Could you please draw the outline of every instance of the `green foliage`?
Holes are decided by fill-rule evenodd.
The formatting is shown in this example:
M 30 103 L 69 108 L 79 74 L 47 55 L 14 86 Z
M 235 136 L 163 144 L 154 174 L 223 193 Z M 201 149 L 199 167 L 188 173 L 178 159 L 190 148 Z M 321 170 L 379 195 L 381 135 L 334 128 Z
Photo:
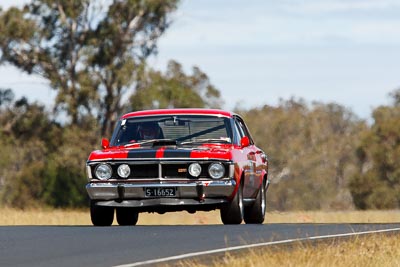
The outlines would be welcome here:
M 10 144 L 4 144 L 5 150 L 9 152 L 8 156 L 8 160 L 3 161 L 3 167 L 0 173 L 2 184 L 1 196 L 3 203 L 15 207 L 22 208 L 39 205 L 42 192 L 43 192 L 43 186 L 41 178 L 42 177 L 45 163 L 45 150 L 43 142 L 37 140 L 28 142 L 24 142 L 19 140 L 10 140 Z
M 56 207 L 81 207 L 87 205 L 88 199 L 85 187 L 87 180 L 85 170 L 85 163 L 90 152 L 96 147 L 94 143 L 97 142 L 95 131 L 89 129 L 74 127 L 65 127 L 62 136 L 62 141 L 59 145 L 58 149 L 49 155 L 46 164 L 45 172 L 43 178 L 43 183 L 46 189 L 43 193 L 43 201 L 47 204 Z
M 41 205 L 48 205 L 56 207 L 76 207 L 88 205 L 87 194 L 85 190 L 86 179 L 84 165 L 88 155 L 96 146 L 98 139 L 97 134 L 99 127 L 94 119 L 85 118 L 79 126 L 62 126 L 50 120 L 50 115 L 45 111 L 44 107 L 36 103 L 31 104 L 25 98 L 15 101 L 13 107 L 0 111 L 0 143 L 2 150 L 0 157 L 0 201 L 7 205 L 22 208 Z
M 303 100 L 292 99 L 287 101 L 282 101 L 278 107 L 265 106 L 260 109 L 253 109 L 246 111 L 236 111 L 244 116 L 256 142 L 268 154 L 270 162 L 270 177 L 273 183 L 268 197 L 271 208 L 280 210 L 297 209 L 307 210 L 314 209 L 347 209 L 352 207 L 352 200 L 347 185 L 350 176 L 357 172 L 357 166 L 354 152 L 357 146 L 358 133 L 367 126 L 355 117 L 353 113 L 342 106 L 335 104 L 312 103 L 311 109 Z
M 400 208 L 400 109 L 399 100 L 400 90 L 396 90 L 392 95 L 394 99 L 394 106 L 381 106 L 374 110 L 373 115 L 374 122 L 371 128 L 364 132 L 360 146 L 358 148 L 358 156 L 360 173 L 352 178 L 350 187 L 356 206 L 361 209 L 375 208 L 384 209 Z
M 206 74 L 196 67 L 192 68 L 192 75 L 186 75 L 183 70 L 181 65 L 174 61 L 170 61 L 165 74 L 158 71 L 152 70 L 145 71 L 139 80 L 137 89 L 130 99 L 131 107 L 132 110 L 137 110 L 157 108 L 180 108 L 199 107 L 220 108 L 222 104 L 220 97 L 220 93 L 210 82 Z

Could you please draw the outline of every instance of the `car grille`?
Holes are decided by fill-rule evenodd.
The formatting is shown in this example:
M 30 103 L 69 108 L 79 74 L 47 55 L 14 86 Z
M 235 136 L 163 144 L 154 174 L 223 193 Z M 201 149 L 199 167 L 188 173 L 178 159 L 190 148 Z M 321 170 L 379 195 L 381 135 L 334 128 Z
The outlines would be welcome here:
M 151 164 L 147 165 L 130 165 L 131 169 L 131 175 L 128 177 L 131 178 L 155 178 L 159 177 L 158 170 L 158 164 Z
M 111 164 L 113 172 L 112 179 L 124 179 L 119 177 L 117 173 L 118 166 L 121 164 L 127 164 L 131 167 L 131 172 L 128 178 L 131 179 L 143 179 L 162 178 L 171 179 L 182 178 L 195 179 L 188 173 L 188 168 L 191 162 L 187 163 L 180 163 L 182 162 L 174 163 L 147 163 L 133 164 L 130 162 L 116 162 Z M 195 178 L 204 178 L 208 177 L 208 167 L 211 162 L 205 162 L 201 163 L 202 171 L 200 176 Z M 91 166 L 92 173 L 94 174 L 97 164 Z M 226 176 L 228 173 L 229 165 L 225 165 L 225 170 Z

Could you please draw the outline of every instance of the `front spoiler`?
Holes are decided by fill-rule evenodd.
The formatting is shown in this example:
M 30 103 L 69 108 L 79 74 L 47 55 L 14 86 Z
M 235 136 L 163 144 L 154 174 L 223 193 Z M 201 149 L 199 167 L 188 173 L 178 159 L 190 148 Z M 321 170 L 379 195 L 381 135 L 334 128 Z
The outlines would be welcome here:
M 236 186 L 236 182 L 233 178 L 228 180 L 212 181 L 167 182 L 163 181 L 148 183 L 142 183 L 141 181 L 126 183 L 115 182 L 105 183 L 91 182 L 86 185 L 86 189 L 89 195 L 90 199 L 95 201 L 97 205 L 101 206 L 122 207 L 136 207 L 175 206 L 216 205 L 226 203 L 233 193 Z M 154 187 L 160 188 L 164 187 L 169 188 L 173 187 L 176 188 L 176 196 L 172 197 L 166 197 L 158 198 L 145 196 L 145 188 Z

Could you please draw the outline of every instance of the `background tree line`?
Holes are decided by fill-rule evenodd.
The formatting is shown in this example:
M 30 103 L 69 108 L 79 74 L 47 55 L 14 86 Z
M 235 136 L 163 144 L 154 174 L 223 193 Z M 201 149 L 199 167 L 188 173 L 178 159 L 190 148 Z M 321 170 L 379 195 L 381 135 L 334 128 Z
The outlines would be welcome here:
M 164 71 L 153 70 L 146 63 L 149 55 L 156 53 L 158 39 L 171 24 L 171 15 L 178 7 L 178 0 L 116 0 L 108 3 L 92 0 L 66 1 L 36 0 L 20 9 L 12 8 L 0 12 L 0 63 L 13 65 L 22 71 L 40 75 L 48 80 L 50 87 L 57 92 L 53 110 L 37 102 L 31 103 L 26 98 L 15 99 L 12 89 L 0 88 L 0 190 L 0 203 L 21 208 L 43 205 L 58 207 L 82 207 L 87 205 L 86 182 L 84 167 L 88 154 L 99 147 L 101 137 L 110 135 L 118 116 L 125 112 L 149 108 L 202 107 L 221 108 L 223 103 L 219 90 L 212 85 L 206 74 L 196 67 L 186 74 L 178 62 L 171 60 Z M 308 103 L 301 99 L 282 100 L 278 105 L 234 110 L 244 117 L 258 145 L 266 151 L 270 160 L 270 176 L 273 182 L 268 198 L 272 210 L 306 209 L 399 208 L 400 177 L 400 89 L 392 93 L 392 105 L 378 107 L 373 111 L 371 124 L 359 119 L 346 107 L 333 103 Z

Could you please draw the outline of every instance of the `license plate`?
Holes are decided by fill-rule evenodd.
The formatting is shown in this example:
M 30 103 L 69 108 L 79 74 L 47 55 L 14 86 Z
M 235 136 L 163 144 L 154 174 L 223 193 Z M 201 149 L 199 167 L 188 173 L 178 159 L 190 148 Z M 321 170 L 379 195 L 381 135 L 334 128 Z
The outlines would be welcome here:
M 176 196 L 176 188 L 152 187 L 150 188 L 145 188 L 145 196 L 148 197 L 171 197 Z

